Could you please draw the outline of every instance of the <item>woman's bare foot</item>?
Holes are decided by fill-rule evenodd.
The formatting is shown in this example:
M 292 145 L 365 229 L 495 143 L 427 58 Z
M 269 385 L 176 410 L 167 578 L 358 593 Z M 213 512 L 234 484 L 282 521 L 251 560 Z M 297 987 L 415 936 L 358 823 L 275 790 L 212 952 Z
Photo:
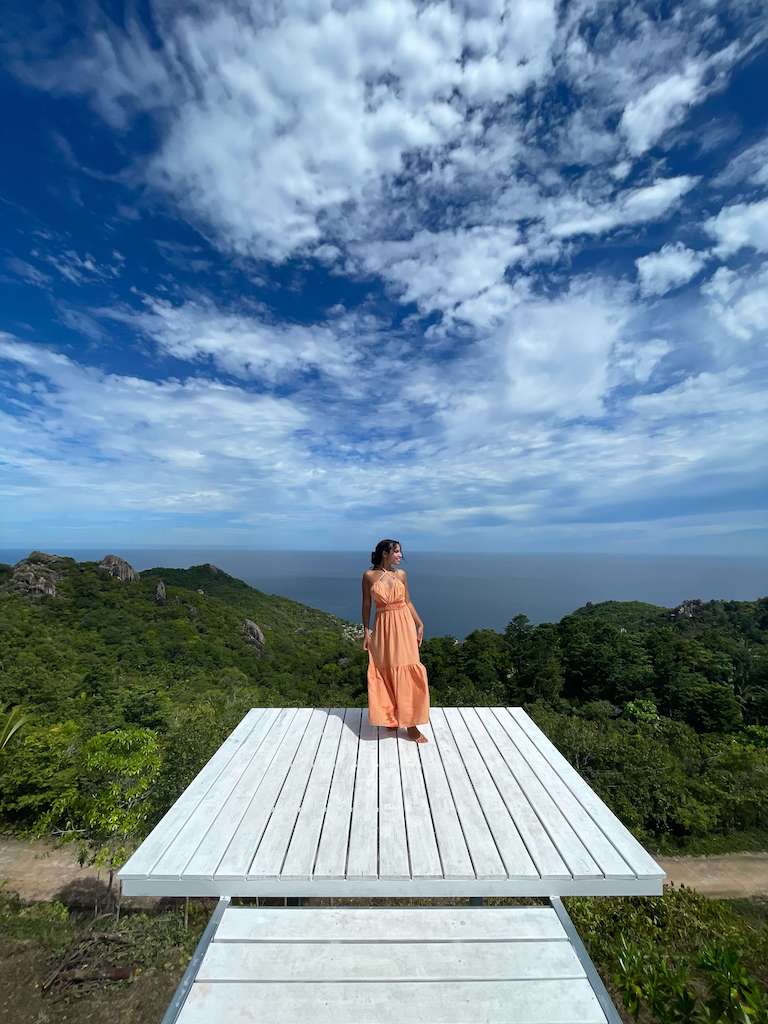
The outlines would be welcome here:
M 427 737 L 423 735 L 417 727 L 415 726 L 407 728 L 407 733 L 408 737 L 414 740 L 419 743 L 424 743 L 428 742 Z

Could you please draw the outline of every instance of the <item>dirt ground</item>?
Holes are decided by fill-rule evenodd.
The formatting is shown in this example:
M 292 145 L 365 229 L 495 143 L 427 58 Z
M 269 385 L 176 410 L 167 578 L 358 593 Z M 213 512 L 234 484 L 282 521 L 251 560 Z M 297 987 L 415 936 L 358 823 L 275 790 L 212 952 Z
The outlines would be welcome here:
M 52 1024 L 62 1022 L 84 1024 L 150 1024 L 161 1020 L 181 977 L 182 971 L 146 970 L 129 983 L 102 987 L 95 986 L 73 999 L 70 993 L 64 999 L 42 994 L 40 981 L 50 973 L 51 963 L 44 951 L 33 949 L 25 942 L 3 943 L 0 959 L 0 1020 L 9 1024 Z
M 83 902 L 92 902 L 92 897 L 106 892 L 109 872 L 94 867 L 80 868 L 74 846 L 57 847 L 44 841 L 31 842 L 8 837 L 0 837 L 0 886 L 4 883 L 7 890 L 16 892 L 26 902 L 61 900 L 69 905 L 77 900 L 78 892 L 82 893 Z M 124 899 L 125 906 L 148 907 L 157 902 L 153 899 Z
M 721 898 L 736 898 L 768 895 L 768 852 L 754 853 L 738 853 L 725 855 L 692 857 L 681 856 L 656 858 L 672 882 L 695 889 L 704 895 Z

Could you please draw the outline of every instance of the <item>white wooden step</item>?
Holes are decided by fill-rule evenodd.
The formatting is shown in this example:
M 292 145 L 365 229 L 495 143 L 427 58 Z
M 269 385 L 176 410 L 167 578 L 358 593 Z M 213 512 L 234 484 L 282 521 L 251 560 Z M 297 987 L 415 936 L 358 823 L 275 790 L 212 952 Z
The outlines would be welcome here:
M 614 1024 L 619 1019 L 561 906 L 531 907 L 321 908 L 259 908 L 227 907 L 197 956 L 194 974 L 166 1021 L 183 1024 L 386 1024 L 402 1019 L 417 1024 Z

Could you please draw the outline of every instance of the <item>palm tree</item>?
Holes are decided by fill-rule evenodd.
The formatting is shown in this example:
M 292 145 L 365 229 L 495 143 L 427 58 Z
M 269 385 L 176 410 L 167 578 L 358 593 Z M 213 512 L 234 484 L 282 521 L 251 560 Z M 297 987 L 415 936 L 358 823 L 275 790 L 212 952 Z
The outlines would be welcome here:
M 11 708 L 6 715 L 4 712 L 4 706 L 0 704 L 0 751 L 6 746 L 14 734 L 24 725 L 27 720 L 26 716 L 22 714 L 21 708 L 17 706 Z

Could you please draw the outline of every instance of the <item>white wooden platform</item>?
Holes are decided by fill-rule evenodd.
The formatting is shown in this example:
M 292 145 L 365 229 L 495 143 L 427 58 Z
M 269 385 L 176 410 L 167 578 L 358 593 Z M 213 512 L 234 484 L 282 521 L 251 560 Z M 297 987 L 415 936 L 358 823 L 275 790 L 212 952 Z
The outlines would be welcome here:
M 367 724 L 367 711 L 359 709 L 252 709 L 120 871 L 125 895 L 230 896 L 467 896 L 656 895 L 662 892 L 664 872 L 520 708 L 432 708 L 427 745 Z
M 573 927 L 561 907 L 480 908 L 262 909 L 231 907 L 224 909 L 199 948 L 199 955 L 165 1018 L 178 1024 L 252 1024 L 391 1024 L 391 1020 L 406 1019 L 416 1024 L 463 1024 L 467 1022 L 535 1024 L 618 1024 L 619 1018 L 581 944 L 576 948 L 564 924 Z

